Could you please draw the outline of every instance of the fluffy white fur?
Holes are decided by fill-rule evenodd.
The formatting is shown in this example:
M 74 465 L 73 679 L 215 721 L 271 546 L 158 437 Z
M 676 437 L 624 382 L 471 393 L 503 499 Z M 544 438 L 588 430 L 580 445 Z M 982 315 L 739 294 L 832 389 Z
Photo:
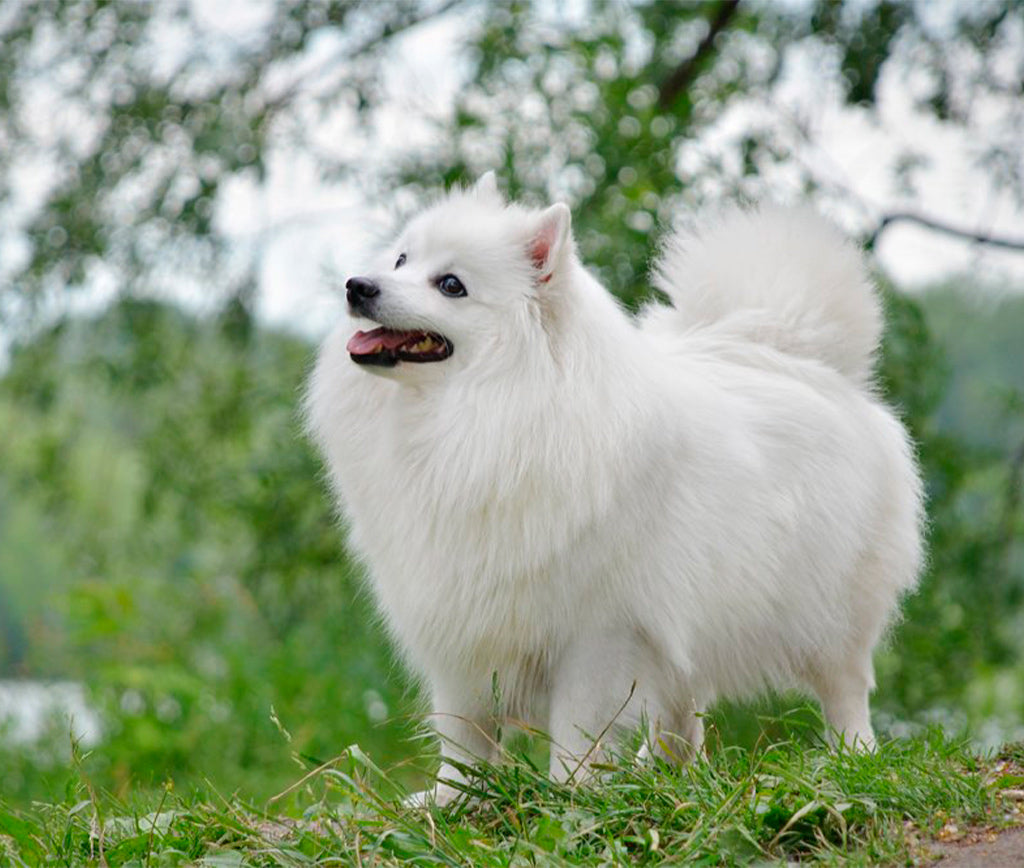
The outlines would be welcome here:
M 648 749 L 682 759 L 702 743 L 701 710 L 718 697 L 744 697 L 771 687 L 805 686 L 819 697 L 830 727 L 865 747 L 874 744 L 867 699 L 873 684 L 872 653 L 922 562 L 920 483 L 905 429 L 871 388 L 873 356 L 880 334 L 879 304 L 859 252 L 808 211 L 768 209 L 719 215 L 705 232 L 674 234 L 656 271 L 656 283 L 673 300 L 630 318 L 577 260 L 564 204 L 540 212 L 502 202 L 490 175 L 472 189 L 454 192 L 411 222 L 370 275 L 382 287 L 375 323 L 347 318 L 324 344 L 308 391 L 308 419 L 348 524 L 350 548 L 367 564 L 380 609 L 409 663 L 428 683 L 445 758 L 491 757 L 497 718 L 526 721 L 551 733 L 553 776 L 569 778 L 607 725 L 648 725 Z M 351 333 L 377 325 L 437 331 L 451 340 L 455 353 L 443 362 L 368 369 L 351 362 L 345 346 Z M 431 279 L 451 271 L 469 291 L 465 298 L 444 298 Z M 456 791 L 442 782 L 432 796 L 445 801 Z M 438 777 L 459 778 L 446 762 Z

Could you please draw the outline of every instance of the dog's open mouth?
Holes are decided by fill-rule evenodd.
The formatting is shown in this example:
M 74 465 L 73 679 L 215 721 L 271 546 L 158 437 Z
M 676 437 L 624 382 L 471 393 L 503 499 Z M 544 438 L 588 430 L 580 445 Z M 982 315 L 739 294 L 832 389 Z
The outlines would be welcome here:
M 453 347 L 450 341 L 441 335 L 432 332 L 397 330 L 381 327 L 366 332 L 358 331 L 348 340 L 347 349 L 352 360 L 359 364 L 392 367 L 400 361 L 423 363 L 441 361 L 452 355 Z

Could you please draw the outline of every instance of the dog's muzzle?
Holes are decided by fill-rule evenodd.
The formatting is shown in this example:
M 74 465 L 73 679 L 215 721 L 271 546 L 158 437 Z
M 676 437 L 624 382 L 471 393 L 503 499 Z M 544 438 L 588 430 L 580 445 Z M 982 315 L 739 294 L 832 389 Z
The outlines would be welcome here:
M 356 315 L 371 316 L 375 301 L 380 294 L 380 287 L 375 281 L 364 277 L 352 277 L 346 282 L 347 298 L 351 311 Z

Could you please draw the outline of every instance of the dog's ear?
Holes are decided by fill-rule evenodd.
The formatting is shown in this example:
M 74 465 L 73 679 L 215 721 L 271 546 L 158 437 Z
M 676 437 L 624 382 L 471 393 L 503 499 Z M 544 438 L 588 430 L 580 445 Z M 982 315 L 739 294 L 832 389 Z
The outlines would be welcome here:
M 536 272 L 536 280 L 540 283 L 547 283 L 571 250 L 571 212 L 566 204 L 558 203 L 544 210 L 537 218 L 528 246 L 529 257 Z
M 491 200 L 503 204 L 504 200 L 498 187 L 496 175 L 494 171 L 486 171 L 477 181 L 473 188 L 473 192 L 478 198 Z

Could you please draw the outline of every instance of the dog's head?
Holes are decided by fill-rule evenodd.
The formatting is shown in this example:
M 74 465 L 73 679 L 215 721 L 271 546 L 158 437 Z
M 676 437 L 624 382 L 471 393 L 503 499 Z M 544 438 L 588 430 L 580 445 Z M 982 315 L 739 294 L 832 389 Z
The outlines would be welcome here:
M 347 347 L 353 362 L 400 380 L 410 376 L 422 380 L 427 368 L 439 372 L 471 366 L 477 361 L 502 355 L 542 337 L 551 294 L 571 266 L 573 257 L 569 209 L 561 203 L 539 212 L 504 203 L 492 172 L 485 175 L 470 189 L 457 191 L 413 220 L 368 275 L 349 278 L 345 286 L 351 316 L 368 322 L 350 337 Z

